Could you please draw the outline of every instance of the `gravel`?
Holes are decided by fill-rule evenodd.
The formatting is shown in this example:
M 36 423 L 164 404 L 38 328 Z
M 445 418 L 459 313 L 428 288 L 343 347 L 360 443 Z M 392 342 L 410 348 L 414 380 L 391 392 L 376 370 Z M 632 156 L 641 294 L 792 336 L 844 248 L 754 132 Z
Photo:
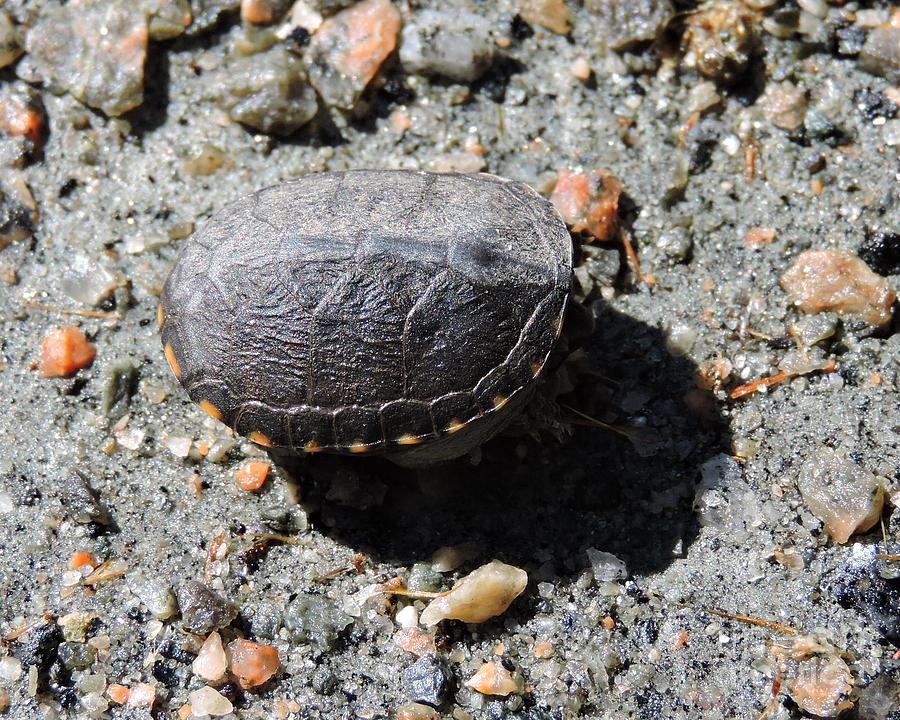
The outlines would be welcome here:
M 754 2 L 762 10 L 702 17 L 749 27 L 754 42 L 687 29 L 696 4 L 655 0 L 467 3 L 368 1 L 365 18 L 351 1 L 309 0 L 269 27 L 244 28 L 237 0 L 158 0 L 142 3 L 7 0 L 0 20 L 0 336 L 0 638 L 0 710 L 5 718 L 134 717 L 114 683 L 153 703 L 155 717 L 177 717 L 188 703 L 238 718 L 434 717 L 408 696 L 402 672 L 432 652 L 450 676 L 439 715 L 456 720 L 580 718 L 797 720 L 798 703 L 821 691 L 813 669 L 832 668 L 828 711 L 850 700 L 858 717 L 891 719 L 900 698 L 897 590 L 900 342 L 895 306 L 879 305 L 878 327 L 830 307 L 807 313 L 796 307 L 778 281 L 806 250 L 858 257 L 892 294 L 900 288 L 896 26 L 891 2 Z M 320 457 L 274 466 L 259 493 L 242 492 L 233 479 L 242 464 L 268 458 L 194 407 L 171 376 L 155 330 L 158 292 L 184 238 L 236 197 L 303 173 L 351 168 L 426 168 L 484 168 L 550 194 L 560 173 L 609 172 L 621 185 L 617 223 L 634 245 L 640 275 L 617 236 L 582 247 L 575 294 L 589 299 L 596 330 L 553 379 L 563 405 L 531 408 L 520 435 L 498 438 L 458 463 L 417 472 L 363 460 Z M 843 467 L 884 487 L 885 509 L 871 528 L 836 544 L 796 483 L 805 464 L 836 452 Z M 440 593 L 492 559 L 527 571 L 526 589 L 502 614 L 475 625 L 447 619 L 427 629 L 417 622 L 431 598 L 393 595 L 400 586 Z M 239 638 L 277 648 L 280 672 L 250 693 L 231 683 L 206 689 L 190 665 L 213 627 L 226 647 Z M 74 324 L 96 348 L 96 359 L 70 377 L 44 378 L 35 369 L 48 332 Z M 459 47 L 432 47 L 421 70 L 406 64 L 404 29 L 426 26 L 439 13 Z M 488 663 L 516 677 L 516 692 L 489 697 L 464 684 Z M 792 638 L 814 637 L 827 649 L 797 658 Z M 91 553 L 98 566 L 69 567 L 74 553 Z M 463 12 L 478 16 L 482 30 L 461 31 Z M 91 617 L 73 636 L 71 613 Z M 117 370 L 130 366 L 138 373 L 133 384 Z M 436 551 L 440 578 L 426 571 Z M 776 675 L 783 689 L 769 711 Z M 372 51 L 353 55 L 365 37 Z

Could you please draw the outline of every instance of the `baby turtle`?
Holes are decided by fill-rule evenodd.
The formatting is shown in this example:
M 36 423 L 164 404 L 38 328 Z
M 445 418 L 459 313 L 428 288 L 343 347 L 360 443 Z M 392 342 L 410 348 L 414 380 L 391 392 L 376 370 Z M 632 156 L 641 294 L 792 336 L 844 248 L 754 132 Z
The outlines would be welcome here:
M 550 202 L 524 184 L 492 176 L 373 170 L 313 174 L 259 191 L 224 208 L 184 243 L 162 293 L 158 317 L 165 355 L 176 377 L 205 412 L 278 455 L 316 452 L 381 454 L 402 465 L 427 465 L 463 455 L 501 430 L 527 403 L 557 341 L 570 289 L 573 244 L 566 226 Z

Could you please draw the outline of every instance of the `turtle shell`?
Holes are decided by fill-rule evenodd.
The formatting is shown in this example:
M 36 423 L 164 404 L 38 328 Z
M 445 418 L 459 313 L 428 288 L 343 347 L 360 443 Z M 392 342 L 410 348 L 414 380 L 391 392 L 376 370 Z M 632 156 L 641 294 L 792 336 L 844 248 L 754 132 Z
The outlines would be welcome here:
M 207 413 L 259 444 L 284 452 L 380 453 L 406 464 L 424 464 L 460 455 L 497 432 L 528 399 L 558 337 L 570 287 L 573 247 L 567 228 L 551 204 L 526 185 L 489 175 L 440 174 L 411 171 L 349 171 L 310 175 L 258 191 L 227 206 L 184 242 L 162 292 L 159 320 L 165 355 L 174 373 L 189 394 Z

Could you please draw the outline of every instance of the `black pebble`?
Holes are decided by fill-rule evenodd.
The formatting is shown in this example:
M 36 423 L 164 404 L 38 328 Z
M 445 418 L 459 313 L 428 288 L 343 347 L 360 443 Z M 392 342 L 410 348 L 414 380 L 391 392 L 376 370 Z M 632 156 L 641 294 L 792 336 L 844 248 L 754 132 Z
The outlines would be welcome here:
M 435 654 L 426 654 L 402 672 L 401 681 L 404 692 L 410 700 L 435 707 L 441 706 L 450 692 L 452 676 L 444 660 Z

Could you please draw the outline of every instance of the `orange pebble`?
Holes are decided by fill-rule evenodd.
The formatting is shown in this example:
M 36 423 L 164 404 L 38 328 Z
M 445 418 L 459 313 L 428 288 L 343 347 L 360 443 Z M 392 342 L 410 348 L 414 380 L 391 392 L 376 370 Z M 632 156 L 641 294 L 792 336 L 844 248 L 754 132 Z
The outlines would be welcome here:
M 267 478 L 270 467 L 268 463 L 257 461 L 252 461 L 246 463 L 239 468 L 236 474 L 236 482 L 241 489 L 247 492 L 255 492 L 260 490 L 263 486 Z
M 280 666 L 280 661 L 277 650 L 272 646 L 258 644 L 251 641 L 239 638 L 228 644 L 227 651 L 231 673 L 236 678 L 243 689 L 247 689 L 259 686 L 268 681 L 278 670 Z
M 603 627 L 607 630 L 613 630 L 615 627 L 615 622 L 613 618 L 609 616 L 607 616 L 602 619 L 601 623 Z
M 74 570 L 79 569 L 85 566 L 97 567 L 99 563 L 98 559 L 90 553 L 85 551 L 75 551 L 69 561 L 69 568 Z
M 546 659 L 552 657 L 555 651 L 551 643 L 544 641 L 535 644 L 533 652 L 535 657 L 541 659 Z
M 123 705 L 128 701 L 130 694 L 129 688 L 119 684 L 114 684 L 108 685 L 107 692 L 108 697 L 116 704 Z
M 584 173 L 574 173 L 564 169 L 559 171 L 557 182 L 550 199 L 565 221 L 574 232 L 588 231 L 599 243 L 611 239 L 617 226 L 619 200 L 622 190 L 621 183 L 604 169 L 597 169 Z
M 38 369 L 41 376 L 46 378 L 55 377 L 66 377 L 91 364 L 96 356 L 96 348 L 86 338 L 81 330 L 73 326 L 64 326 L 50 331 L 45 337 L 42 343 Z

